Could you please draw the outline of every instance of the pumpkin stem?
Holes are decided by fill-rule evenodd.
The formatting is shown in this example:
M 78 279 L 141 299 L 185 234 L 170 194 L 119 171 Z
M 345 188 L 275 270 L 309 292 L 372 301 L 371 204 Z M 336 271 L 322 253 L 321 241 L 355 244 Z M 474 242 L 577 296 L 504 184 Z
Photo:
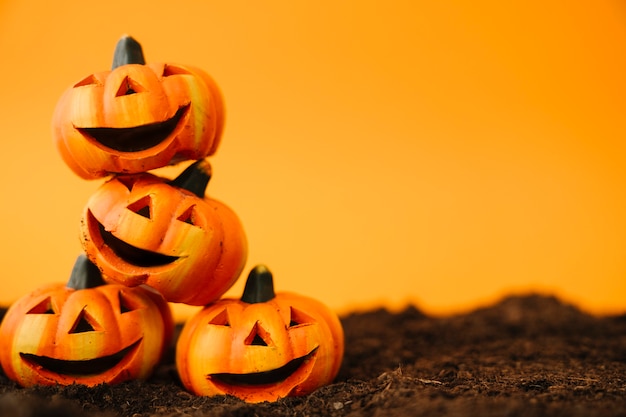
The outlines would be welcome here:
M 186 168 L 183 172 L 170 182 L 171 185 L 183 188 L 195 194 L 200 198 L 204 198 L 206 188 L 211 178 L 212 172 L 210 163 L 206 160 L 198 160 Z
M 120 66 L 130 64 L 138 64 L 145 65 L 145 60 L 141 45 L 133 38 L 125 34 L 117 43 L 114 53 L 112 66 L 112 70 Z
M 96 265 L 89 260 L 85 254 L 80 254 L 77 259 L 72 270 L 70 278 L 66 286 L 77 290 L 97 287 L 105 284 L 100 271 Z
M 269 301 L 275 297 L 272 274 L 265 265 L 256 265 L 251 271 L 247 279 L 243 294 L 241 298 L 241 301 L 252 304 L 253 303 L 261 303 Z

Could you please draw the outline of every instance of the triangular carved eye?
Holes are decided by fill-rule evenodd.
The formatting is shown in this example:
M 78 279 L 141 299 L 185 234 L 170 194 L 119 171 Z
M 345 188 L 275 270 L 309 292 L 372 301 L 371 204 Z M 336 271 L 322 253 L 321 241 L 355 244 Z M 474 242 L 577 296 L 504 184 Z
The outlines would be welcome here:
M 269 346 L 273 344 L 272 340 L 268 332 L 261 326 L 256 322 L 252 330 L 243 343 L 246 345 Z
M 79 87 L 91 85 L 99 85 L 103 84 L 95 77 L 96 76 L 92 74 L 80 81 L 74 85 L 74 88 Z
M 299 310 L 292 307 L 290 309 L 290 320 L 289 327 L 308 325 L 312 324 L 316 321 L 313 318 Z
M 119 294 L 120 313 L 122 314 L 135 310 L 139 308 L 135 301 L 130 298 L 122 291 L 120 291 Z
M 49 297 L 48 297 L 28 311 L 27 314 L 54 314 L 57 312 L 55 312 L 51 302 L 51 298 Z
M 69 332 L 70 334 L 87 332 L 94 331 L 99 327 L 96 321 L 84 310 L 82 310 L 74 324 Z
M 163 73 L 163 77 L 166 77 L 174 75 L 182 75 L 189 74 L 191 73 L 187 70 L 181 67 L 173 65 L 166 64 L 164 67 Z
M 136 81 L 131 78 L 126 76 L 120 85 L 117 92 L 115 96 L 117 97 L 135 94 L 138 93 L 145 92 L 146 88 L 144 87 Z
M 151 205 L 152 201 L 150 196 L 148 195 L 130 204 L 129 204 L 127 208 L 135 213 L 147 218 L 151 220 Z
M 195 215 L 196 209 L 195 211 L 195 206 L 191 206 L 176 219 L 178 220 L 187 223 L 191 225 L 196 225 Z
M 225 308 L 224 310 L 215 316 L 209 323 L 210 324 L 214 325 L 230 327 L 230 323 L 227 311 Z

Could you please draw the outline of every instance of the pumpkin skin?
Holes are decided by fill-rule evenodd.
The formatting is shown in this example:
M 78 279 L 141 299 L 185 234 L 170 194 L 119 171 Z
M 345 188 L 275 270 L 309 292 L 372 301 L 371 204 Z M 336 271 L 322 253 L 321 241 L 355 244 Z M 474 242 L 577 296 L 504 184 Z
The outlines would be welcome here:
M 89 75 L 65 91 L 60 98 L 55 109 L 52 122 L 53 139 L 64 162 L 79 176 L 86 179 L 100 178 L 112 173 L 138 173 L 186 160 L 197 160 L 213 154 L 217 149 L 222 135 L 224 120 L 223 99 L 218 87 L 212 78 L 202 70 L 191 66 L 168 63 L 155 63 L 143 64 L 143 54 L 138 62 L 120 65 L 109 71 L 97 72 Z M 121 45 L 126 45 L 131 37 L 121 38 L 116 51 L 116 56 Z
M 149 376 L 162 357 L 173 336 L 173 320 L 167 302 L 151 288 L 145 287 L 128 288 L 121 285 L 108 285 L 101 281 L 103 285 L 87 288 L 74 288 L 61 284 L 48 284 L 21 298 L 8 309 L 0 327 L 0 363 L 7 377 L 26 387 L 34 385 L 67 385 L 76 383 L 91 386 L 103 383 L 114 384 L 134 379 L 143 379 Z M 82 254 L 77 261 L 77 266 L 84 265 L 89 262 Z M 96 267 L 91 265 L 92 270 L 98 271 Z
M 164 179 L 147 173 L 130 176 L 117 176 L 102 185 L 88 201 L 81 220 L 81 241 L 86 254 L 101 270 L 106 281 L 132 286 L 143 284 L 153 287 L 169 301 L 197 305 L 204 305 L 217 299 L 233 285 L 244 267 L 247 256 L 247 240 L 241 224 L 235 213 L 227 205 L 203 195 L 206 182 L 194 180 L 194 176 L 202 176 L 207 183 L 210 176 L 210 165 L 205 159 L 191 165 L 179 178 L 189 175 L 199 195 Z
M 283 397 L 304 395 L 333 381 L 340 367 L 344 350 L 343 330 L 337 316 L 323 304 L 311 298 L 287 292 L 273 294 L 270 272 L 263 266 L 257 266 L 251 273 L 247 283 L 259 276 L 269 276 L 270 283 L 261 292 L 271 289 L 271 298 L 261 297 L 262 301 L 249 298 L 245 301 L 234 299 L 224 299 L 207 306 L 186 322 L 179 337 L 176 348 L 176 363 L 180 378 L 186 389 L 195 394 L 204 396 L 227 395 L 235 396 L 247 402 L 275 401 Z M 250 285 L 246 285 L 245 298 Z

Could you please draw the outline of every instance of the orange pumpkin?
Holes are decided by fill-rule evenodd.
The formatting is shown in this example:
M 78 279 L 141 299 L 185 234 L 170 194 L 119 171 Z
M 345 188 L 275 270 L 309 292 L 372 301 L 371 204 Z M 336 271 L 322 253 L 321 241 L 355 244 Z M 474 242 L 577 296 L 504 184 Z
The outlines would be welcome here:
M 340 322 L 335 314 L 319 301 L 292 293 L 274 293 L 271 273 L 262 265 L 251 270 L 242 299 L 224 299 L 207 306 L 187 321 L 179 337 L 176 348 L 176 364 L 182 382 L 187 389 L 197 395 L 211 396 L 218 395 L 232 395 L 249 402 L 275 401 L 282 397 L 304 395 L 332 381 L 339 370 L 344 350 L 343 332 Z
M 217 299 L 233 285 L 243 268 L 247 255 L 247 243 L 242 225 L 234 212 L 222 202 L 203 196 L 210 177 L 210 164 L 204 159 L 191 165 L 177 178 L 171 182 L 148 173 L 131 176 L 116 176 L 101 186 L 89 200 L 83 214 L 81 224 L 83 247 L 88 256 L 101 270 L 106 280 L 129 286 L 146 284 L 156 289 L 169 301 L 197 305 L 204 305 Z
M 97 268 L 82 254 L 76 262 L 68 285 L 56 284 L 45 286 L 20 299 L 9 308 L 0 327 L 0 363 L 6 375 L 23 386 L 60 384 L 65 385 L 76 383 L 91 386 L 103 383 L 114 384 L 129 380 L 147 378 L 158 363 L 170 342 L 173 332 L 173 321 L 169 307 L 164 299 L 152 289 L 144 286 L 134 288 L 104 284 Z
M 141 47 L 135 40 L 124 36 L 118 43 L 114 56 L 113 70 L 91 74 L 67 89 L 61 97 L 55 109 L 52 125 L 54 141 L 65 163 L 78 175 L 86 179 L 100 178 L 111 173 L 138 173 L 186 160 L 197 160 L 213 154 L 219 145 L 224 123 L 224 111 L 221 93 L 212 78 L 201 70 L 190 66 L 166 63 L 145 64 Z

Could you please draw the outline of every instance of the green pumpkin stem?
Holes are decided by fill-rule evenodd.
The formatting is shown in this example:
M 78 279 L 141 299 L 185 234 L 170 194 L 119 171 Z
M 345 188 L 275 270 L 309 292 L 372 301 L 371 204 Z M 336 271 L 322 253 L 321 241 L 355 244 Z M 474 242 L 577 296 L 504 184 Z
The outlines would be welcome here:
M 258 265 L 252 269 L 247 279 L 243 294 L 241 298 L 241 301 L 252 304 L 253 303 L 261 303 L 269 301 L 275 297 L 272 274 L 265 265 Z
M 96 265 L 89 260 L 85 254 L 80 254 L 77 259 L 72 270 L 70 278 L 66 286 L 70 288 L 78 290 L 82 289 L 93 288 L 105 284 L 100 271 Z
M 208 161 L 203 159 L 204 160 L 199 160 L 188 166 L 180 175 L 170 182 L 171 185 L 183 188 L 195 194 L 200 198 L 204 198 L 206 188 L 211 178 L 212 172 L 211 166 Z
M 112 66 L 112 70 L 120 66 L 130 64 L 138 64 L 145 65 L 145 60 L 141 45 L 133 38 L 125 34 L 117 43 L 114 53 Z

